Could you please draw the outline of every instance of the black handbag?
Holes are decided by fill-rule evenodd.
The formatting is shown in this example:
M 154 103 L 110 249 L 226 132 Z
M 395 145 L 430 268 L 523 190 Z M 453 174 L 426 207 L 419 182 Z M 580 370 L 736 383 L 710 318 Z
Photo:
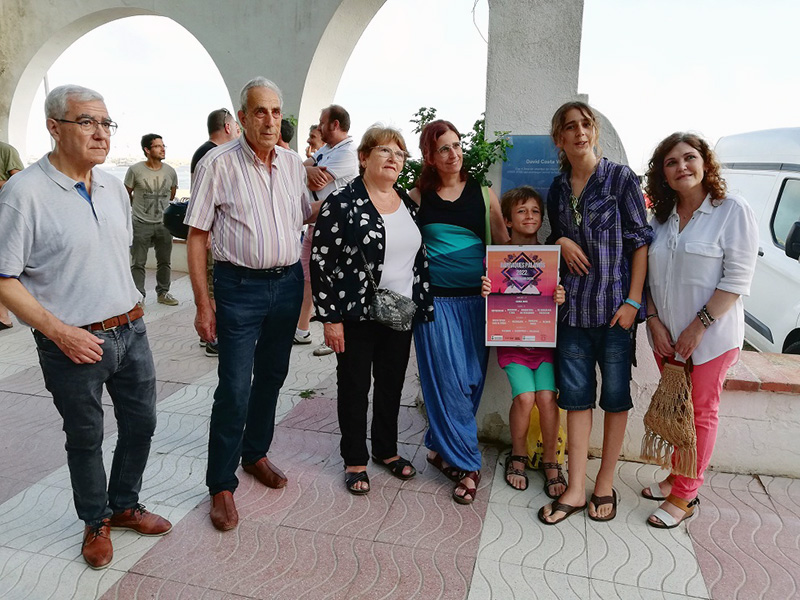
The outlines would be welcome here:
M 394 291 L 378 287 L 368 264 L 363 250 L 359 247 L 359 251 L 364 262 L 366 272 L 374 292 L 369 308 L 370 319 L 397 331 L 408 331 L 412 328 L 413 318 L 417 307 L 415 302 L 411 299 Z

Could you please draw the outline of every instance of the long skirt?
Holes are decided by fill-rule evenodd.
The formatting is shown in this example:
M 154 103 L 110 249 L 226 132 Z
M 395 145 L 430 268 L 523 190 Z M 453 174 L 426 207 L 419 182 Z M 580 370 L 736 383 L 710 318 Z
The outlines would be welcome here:
M 461 297 L 434 297 L 435 321 L 417 324 L 414 334 L 420 381 L 429 423 L 425 438 L 426 447 L 439 453 L 446 462 L 462 470 L 475 471 L 481 468 L 481 455 L 478 445 L 476 415 L 485 382 L 488 354 L 484 341 L 485 329 L 485 300 L 480 296 Z

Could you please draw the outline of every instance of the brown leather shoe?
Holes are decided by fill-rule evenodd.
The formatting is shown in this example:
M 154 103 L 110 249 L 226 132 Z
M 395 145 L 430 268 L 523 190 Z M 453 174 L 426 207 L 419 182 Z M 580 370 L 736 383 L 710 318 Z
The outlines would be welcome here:
M 235 505 L 232 492 L 228 491 L 222 491 L 212 496 L 211 501 L 210 518 L 215 528 L 222 531 L 230 530 L 237 527 L 239 518 Z
M 113 549 L 110 537 L 110 532 L 109 519 L 105 519 L 94 525 L 86 525 L 85 527 L 82 548 L 82 555 L 88 565 L 92 568 L 97 570 L 107 568 L 113 557 Z
M 264 457 L 254 464 L 242 465 L 244 471 L 252 475 L 265 486 L 276 489 L 282 488 L 287 484 L 288 480 L 283 472 L 270 462 L 268 458 Z
M 169 521 L 158 515 L 147 511 L 143 505 L 137 503 L 137 506 L 115 514 L 110 518 L 109 522 L 111 529 L 129 529 L 145 536 L 159 536 L 164 535 L 172 529 L 172 525 Z

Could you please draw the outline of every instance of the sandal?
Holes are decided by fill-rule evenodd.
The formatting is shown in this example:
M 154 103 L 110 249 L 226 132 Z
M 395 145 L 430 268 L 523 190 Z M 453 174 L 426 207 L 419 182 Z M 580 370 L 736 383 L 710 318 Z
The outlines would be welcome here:
M 658 501 L 662 501 L 667 500 L 660 488 L 660 484 L 657 482 L 652 484 L 648 487 L 642 489 L 640 493 L 642 497 L 646 499 Z M 671 484 L 673 483 L 674 477 L 671 473 L 665 480 Z
M 644 498 L 657 501 L 663 501 L 667 498 L 663 496 L 658 482 L 652 484 L 647 488 L 642 489 L 640 494 Z
M 527 490 L 529 482 L 528 476 L 525 471 L 525 466 L 527 463 L 527 456 L 509 454 L 506 458 L 505 463 L 505 481 L 509 486 L 518 491 L 522 491 Z M 524 478 L 524 487 L 518 488 L 511 483 L 508 476 L 518 476 Z M 513 462 L 519 462 L 523 464 L 523 469 L 518 469 L 513 466 Z
M 540 521 L 546 525 L 556 525 L 560 523 L 576 512 L 584 511 L 589 504 L 585 503 L 581 506 L 574 506 L 561 503 L 561 502 L 556 501 L 551 504 L 551 511 L 549 516 L 556 512 L 560 511 L 565 513 L 564 516 L 554 521 L 548 521 L 544 514 L 545 505 L 538 512 L 538 517 Z
M 551 469 L 557 469 L 557 477 L 550 479 L 546 479 L 544 486 L 545 493 L 550 499 L 557 500 L 561 495 L 555 495 L 550 493 L 550 487 L 557 484 L 562 484 L 567 488 L 567 482 L 563 474 L 562 467 L 560 463 L 553 463 L 543 462 L 541 465 L 542 470 Z
M 369 487 L 365 489 L 360 489 L 355 487 L 356 484 L 363 481 L 369 486 L 369 478 L 366 471 L 359 472 L 345 472 L 345 484 L 349 492 L 354 495 L 365 495 L 371 491 Z
M 667 502 L 683 510 L 685 514 L 682 518 L 677 519 L 665 510 L 659 507 L 652 513 L 651 517 L 655 517 L 657 521 L 652 521 L 648 518 L 646 522 L 650 526 L 659 529 L 671 529 L 676 527 L 693 516 L 695 512 L 695 508 L 699 503 L 699 496 L 690 501 L 686 501 L 671 494 L 666 499 Z
M 599 522 L 611 521 L 617 516 L 617 509 L 618 499 L 616 491 L 612 489 L 612 495 L 600 497 L 592 494 L 590 501 L 595 506 L 595 513 L 600 505 L 612 504 L 613 507 L 611 512 L 605 517 L 593 516 L 588 512 L 589 519 Z
M 437 453 L 433 459 L 428 456 L 426 458 L 427 462 L 436 468 L 449 479 L 454 482 L 458 482 L 466 476 L 466 472 L 453 466 L 449 466 L 445 467 L 441 455 Z
M 452 495 L 454 500 L 458 503 L 464 505 L 471 504 L 475 498 L 477 488 L 481 480 L 481 475 L 480 471 L 465 472 L 463 479 L 469 478 L 472 479 L 474 483 L 474 487 L 468 487 L 460 481 L 454 490 Z M 464 489 L 464 495 L 455 494 L 459 489 Z
M 384 467 L 390 471 L 392 475 L 401 480 L 408 480 L 412 478 L 416 475 L 416 470 L 411 462 L 401 457 L 387 463 L 373 456 L 372 459 L 375 463 Z M 407 475 L 403 474 L 403 470 L 407 467 L 411 467 L 411 472 Z

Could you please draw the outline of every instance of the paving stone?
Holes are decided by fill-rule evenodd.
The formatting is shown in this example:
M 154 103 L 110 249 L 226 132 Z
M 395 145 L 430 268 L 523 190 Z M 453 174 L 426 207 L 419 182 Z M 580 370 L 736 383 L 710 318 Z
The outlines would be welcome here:
M 479 558 L 584 577 L 588 576 L 586 548 L 586 528 L 585 519 L 582 514 L 573 515 L 558 526 L 545 526 L 538 519 L 536 510 L 510 505 L 490 502 L 488 506 L 480 542 Z
M 96 598 L 123 576 L 124 572 L 111 567 L 104 570 L 96 571 L 89 568 L 80 556 L 75 561 L 41 554 L 23 552 L 0 548 L 0 596 L 5 600 L 19 600 L 26 598 L 41 600 L 72 598 L 80 599 Z
M 546 570 L 526 567 L 515 564 L 478 558 L 469 593 L 468 600 L 483 600 L 489 598 L 501 598 L 511 600 L 584 600 L 590 597 L 588 578 Z

